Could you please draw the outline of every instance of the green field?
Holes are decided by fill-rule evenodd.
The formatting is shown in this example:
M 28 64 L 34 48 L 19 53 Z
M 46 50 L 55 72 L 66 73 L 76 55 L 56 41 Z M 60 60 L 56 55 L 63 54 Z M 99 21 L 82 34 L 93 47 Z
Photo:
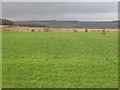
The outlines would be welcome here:
M 107 34 L 103 35 L 101 33 L 93 32 L 87 32 L 89 33 L 81 32 L 76 32 L 78 33 L 72 32 L 33 32 L 35 33 L 29 32 L 4 32 L 3 35 L 3 44 L 2 42 L 3 48 L 3 88 L 57 88 L 89 88 L 87 87 L 94 88 L 105 88 L 105 87 L 109 88 L 113 88 L 118 87 L 118 36 L 117 32 L 108 32 Z

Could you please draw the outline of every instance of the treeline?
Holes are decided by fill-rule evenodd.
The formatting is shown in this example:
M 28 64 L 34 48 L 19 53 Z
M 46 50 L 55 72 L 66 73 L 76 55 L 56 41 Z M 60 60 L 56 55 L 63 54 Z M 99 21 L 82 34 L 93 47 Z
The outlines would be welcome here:
M 14 25 L 14 22 L 10 20 L 6 19 L 0 19 L 0 25 Z
M 12 21 L 8 19 L 0 19 L 0 25 L 9 25 L 20 26 L 33 27 L 47 27 L 44 25 L 34 23 L 36 24 L 24 24 L 26 23 L 22 24 L 16 24 Z
M 17 24 L 17 26 L 21 26 L 32 27 L 47 27 L 45 25 L 37 24 Z

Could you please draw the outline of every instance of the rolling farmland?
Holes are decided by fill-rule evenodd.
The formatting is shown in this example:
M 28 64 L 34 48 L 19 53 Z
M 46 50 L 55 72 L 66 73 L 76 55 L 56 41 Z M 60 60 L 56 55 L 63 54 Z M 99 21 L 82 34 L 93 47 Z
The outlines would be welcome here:
M 116 32 L 109 32 L 104 35 L 98 32 L 87 32 L 89 33 L 81 32 L 76 32 L 78 33 L 72 32 L 38 32 L 3 32 L 3 66 L 3 88 L 25 88 L 29 87 L 34 88 L 88 88 L 88 87 L 92 88 L 96 87 L 97 88 L 103 88 L 107 87 L 110 88 L 114 88 L 118 87 L 118 81 L 117 83 L 118 77 L 118 33 Z

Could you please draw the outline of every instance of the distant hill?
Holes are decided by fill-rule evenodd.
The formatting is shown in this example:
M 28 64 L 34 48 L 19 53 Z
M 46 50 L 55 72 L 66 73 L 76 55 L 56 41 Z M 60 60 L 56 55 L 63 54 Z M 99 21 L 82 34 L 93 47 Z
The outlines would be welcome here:
M 45 20 L 41 21 L 14 21 L 14 24 L 17 25 L 27 25 L 40 26 L 38 25 L 42 26 L 46 26 L 58 28 L 117 28 L 118 26 L 118 21 L 98 21 L 100 22 L 96 21 L 63 21 L 49 20 Z

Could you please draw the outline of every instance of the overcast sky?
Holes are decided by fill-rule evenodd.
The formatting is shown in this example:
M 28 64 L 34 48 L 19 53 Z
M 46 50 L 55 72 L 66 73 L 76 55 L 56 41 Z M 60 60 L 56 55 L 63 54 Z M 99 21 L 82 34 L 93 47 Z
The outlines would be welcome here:
M 20 20 L 18 21 L 25 20 L 23 21 L 28 20 L 71 20 L 88 21 L 100 21 L 105 20 L 103 21 L 113 20 L 117 20 L 118 16 L 117 14 L 118 10 L 118 3 L 116 2 L 75 2 L 77 3 L 71 2 L 72 3 L 68 2 L 49 2 L 3 2 L 2 7 L 2 17 L 4 18 L 8 18 L 14 20 Z

